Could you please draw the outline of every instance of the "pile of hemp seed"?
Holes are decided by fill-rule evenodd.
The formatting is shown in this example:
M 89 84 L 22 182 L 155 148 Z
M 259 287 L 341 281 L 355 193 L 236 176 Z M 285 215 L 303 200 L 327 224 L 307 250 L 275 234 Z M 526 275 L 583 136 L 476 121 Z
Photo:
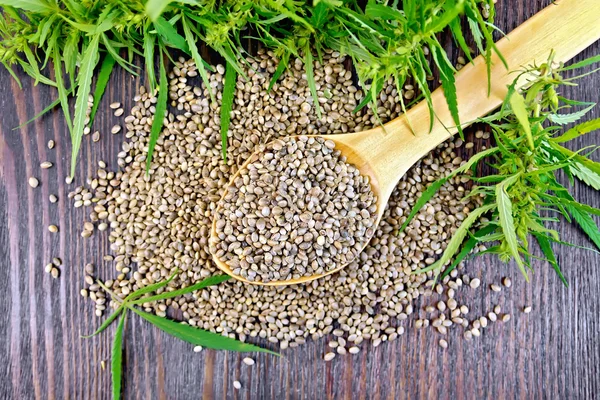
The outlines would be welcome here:
M 156 146 L 150 171 L 146 175 L 146 156 L 156 97 L 141 86 L 128 113 L 119 112 L 122 122 L 110 131 L 114 134 L 123 133 L 125 137 L 117 159 L 118 169 L 111 171 L 102 160 L 95 174 L 69 194 L 75 206 L 85 208 L 89 217 L 82 234 L 87 238 L 97 231 L 107 231 L 111 245 L 99 268 L 86 264 L 86 285 L 81 294 L 96 302 L 96 314 L 101 317 L 108 297 L 95 281 L 100 278 L 116 295 L 125 296 L 137 289 L 168 278 L 178 269 L 178 274 L 164 290 L 172 291 L 195 283 L 220 272 L 213 263 L 209 245 L 211 227 L 218 203 L 233 174 L 260 145 L 292 135 L 359 132 L 397 117 L 401 112 L 399 96 L 410 99 L 416 96 L 414 87 L 407 83 L 400 94 L 392 81 L 387 82 L 377 100 L 378 119 L 368 107 L 352 113 L 364 95 L 354 82 L 352 73 L 337 52 L 326 51 L 321 63 L 314 60 L 314 72 L 323 119 L 318 119 L 301 59 L 295 59 L 269 92 L 268 87 L 278 63 L 271 52 L 261 52 L 245 66 L 248 80 L 238 77 L 227 147 L 227 162 L 222 157 L 220 131 L 220 106 L 225 68 L 217 64 L 214 73 L 209 73 L 210 89 L 202 84 L 193 61 L 180 58 L 168 76 L 170 105 L 162 133 Z M 417 328 L 431 326 L 439 331 L 441 347 L 446 349 L 448 329 L 462 329 L 465 339 L 477 338 L 489 323 L 511 319 L 498 305 L 482 316 L 469 316 L 469 306 L 457 303 L 455 294 L 462 287 L 478 288 L 481 282 L 461 272 L 462 265 L 436 285 L 433 273 L 413 273 L 435 262 L 462 221 L 482 200 L 476 197 L 465 197 L 469 192 L 469 176 L 451 178 L 418 213 L 406 230 L 398 234 L 399 228 L 428 184 L 448 174 L 463 163 L 456 150 L 462 145 L 471 148 L 474 144 L 455 139 L 439 146 L 413 166 L 397 185 L 369 244 L 350 264 L 339 272 L 308 283 L 278 287 L 253 285 L 231 280 L 190 295 L 144 305 L 145 310 L 165 317 L 169 308 L 178 310 L 188 324 L 244 341 L 276 344 L 281 350 L 302 345 L 309 339 L 331 338 L 325 360 L 332 360 L 337 354 L 358 353 L 366 340 L 376 346 L 404 334 L 409 317 Z M 439 300 L 424 308 L 429 318 L 416 318 L 418 299 L 429 295 Z M 210 102 L 209 89 L 216 94 L 217 102 Z M 509 287 L 511 282 L 506 277 L 502 286 Z M 502 290 L 501 285 L 493 285 L 493 291 Z M 95 133 L 94 142 L 101 136 Z

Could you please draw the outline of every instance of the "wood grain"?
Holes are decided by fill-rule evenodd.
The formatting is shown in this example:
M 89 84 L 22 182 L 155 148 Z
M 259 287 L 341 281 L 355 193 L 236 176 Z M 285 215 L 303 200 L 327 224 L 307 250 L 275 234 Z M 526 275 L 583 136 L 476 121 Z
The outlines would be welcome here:
M 290 399 L 521 398 L 593 399 L 600 393 L 600 255 L 577 248 L 561 247 L 558 255 L 570 285 L 565 289 L 549 266 L 537 262 L 532 282 L 526 285 L 513 265 L 506 266 L 493 258 L 481 258 L 468 263 L 468 273 L 490 283 L 510 275 L 514 287 L 497 295 L 488 289 L 459 292 L 475 316 L 497 304 L 514 315 L 510 322 L 493 324 L 477 341 L 464 342 L 456 329 L 449 336 L 450 348 L 443 352 L 437 344 L 439 337 L 430 331 L 409 330 L 401 339 L 375 348 L 366 345 L 358 356 L 337 357 L 332 363 L 321 362 L 327 341 L 310 342 L 300 348 L 285 351 L 283 359 L 262 355 L 255 356 L 257 363 L 252 369 L 241 364 L 242 354 L 207 351 L 192 353 L 192 346 L 163 334 L 137 318 L 130 318 L 125 341 L 125 397 L 129 399 Z M 55 98 L 54 91 L 24 78 L 21 91 L 6 71 L 0 70 L 0 123 L 0 291 L 5 297 L 0 303 L 0 336 L 4 338 L 0 355 L 0 399 L 101 399 L 110 398 L 110 373 L 99 366 L 102 360 L 109 362 L 111 332 L 85 341 L 79 337 L 101 324 L 87 301 L 80 297 L 84 263 L 94 261 L 102 268 L 100 249 L 109 249 L 105 234 L 83 241 L 79 234 L 85 215 L 82 209 L 72 209 L 65 201 L 69 188 L 64 181 L 69 162 L 70 144 L 61 113 L 53 113 L 20 130 L 11 130 L 34 115 Z M 116 155 L 123 135 L 106 134 L 94 145 L 88 136 L 83 141 L 76 182 L 83 182 L 101 159 L 116 169 Z M 117 120 L 107 111 L 110 101 L 120 101 L 129 107 L 138 80 L 119 70 L 110 82 L 96 121 L 96 128 L 106 133 Z M 497 25 L 507 33 L 550 1 L 499 0 Z M 579 87 L 565 89 L 565 94 L 584 101 L 599 101 L 600 73 L 583 78 Z M 579 230 L 564 223 L 558 227 L 563 239 L 584 245 L 591 245 Z M 574 187 L 575 197 L 599 208 L 600 196 L 582 184 Z M 60 279 L 54 280 L 42 270 L 53 255 L 64 259 Z M 577 140 L 577 147 L 597 143 L 597 133 Z M 28 176 L 36 176 L 42 184 L 36 190 L 27 186 Z M 50 236 L 45 227 L 53 222 L 60 227 L 60 233 Z M 48 160 L 56 164 L 51 170 L 41 170 L 38 163 Z M 600 52 L 598 42 L 577 59 Z M 533 305 L 534 311 L 527 316 L 519 311 L 525 305 Z M 243 390 L 234 392 L 232 384 L 236 379 L 242 382 Z M 60 196 L 57 205 L 47 202 L 50 193 Z M 48 150 L 46 144 L 50 138 L 57 142 L 55 150 Z M 597 107 L 586 118 L 600 117 Z

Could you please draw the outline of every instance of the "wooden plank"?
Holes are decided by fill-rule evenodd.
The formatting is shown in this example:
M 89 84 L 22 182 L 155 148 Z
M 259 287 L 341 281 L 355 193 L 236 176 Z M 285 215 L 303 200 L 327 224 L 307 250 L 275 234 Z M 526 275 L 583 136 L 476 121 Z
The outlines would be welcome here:
M 450 348 L 443 352 L 437 344 L 440 336 L 412 329 L 394 343 L 385 343 L 377 348 L 365 345 L 360 355 L 339 357 L 331 363 L 322 362 L 327 339 L 285 351 L 283 360 L 259 354 L 252 369 L 243 365 L 239 354 L 208 351 L 193 354 L 191 346 L 160 333 L 135 317 L 131 319 L 127 331 L 125 353 L 125 397 L 135 399 L 162 398 L 174 399 L 217 398 L 254 399 L 328 399 L 483 398 L 595 398 L 599 392 L 600 338 L 600 256 L 584 250 L 562 247 L 558 254 L 571 287 L 565 289 L 549 266 L 538 262 L 532 283 L 526 285 L 514 266 L 506 266 L 490 256 L 468 263 L 469 275 L 480 276 L 483 282 L 498 282 L 502 276 L 511 276 L 514 286 L 500 294 L 483 291 L 462 291 L 458 293 L 476 316 L 498 304 L 514 314 L 510 322 L 494 324 L 480 339 L 467 343 L 460 338 L 458 329 L 449 335 Z M 63 180 L 68 171 L 70 144 L 60 111 L 52 114 L 18 131 L 11 130 L 44 108 L 57 95 L 51 88 L 33 85 L 30 79 L 23 79 L 24 89 L 20 90 L 6 71 L 0 70 L 0 85 L 4 93 L 0 100 L 0 293 L 6 294 L 0 305 L 0 333 L 4 339 L 0 356 L 0 397 L 17 399 L 108 398 L 110 394 L 110 372 L 99 367 L 102 360 L 109 361 L 112 332 L 87 340 L 79 338 L 100 324 L 88 302 L 79 296 L 85 262 L 101 260 L 98 250 L 108 248 L 107 235 L 97 235 L 84 242 L 79 235 L 85 211 L 67 206 L 66 194 L 70 189 Z M 94 146 L 89 137 L 84 138 L 76 179 L 80 183 L 93 171 L 98 160 L 104 160 L 114 169 L 122 136 L 106 134 Z M 107 107 L 111 101 L 119 101 L 129 108 L 138 81 L 120 70 L 110 83 L 95 124 L 105 134 L 116 121 Z M 498 3 L 497 25 L 508 32 L 550 1 L 506 0 Z M 579 87 L 565 89 L 565 94 L 586 101 L 599 101 L 600 73 L 581 79 Z M 575 185 L 574 192 L 578 199 L 600 208 L 600 197 L 585 185 Z M 56 281 L 43 271 L 44 265 L 56 254 L 63 258 L 62 277 Z M 588 245 L 582 232 L 563 223 L 558 229 L 565 240 Z M 576 140 L 577 147 L 597 143 L 597 136 L 592 135 Z M 27 185 L 28 176 L 40 177 L 41 186 L 34 190 Z M 53 170 L 41 171 L 37 165 L 46 159 L 55 163 Z M 58 234 L 49 236 L 45 227 L 52 222 L 61 228 Z M 598 42 L 578 58 L 600 53 Z M 50 204 L 47 199 L 52 192 L 62 197 L 58 204 Z M 527 316 L 517 311 L 530 303 L 535 310 Z M 236 393 L 231 385 L 237 378 L 245 388 Z M 56 140 L 56 150 L 46 149 L 48 139 Z M 597 108 L 587 118 L 600 117 Z

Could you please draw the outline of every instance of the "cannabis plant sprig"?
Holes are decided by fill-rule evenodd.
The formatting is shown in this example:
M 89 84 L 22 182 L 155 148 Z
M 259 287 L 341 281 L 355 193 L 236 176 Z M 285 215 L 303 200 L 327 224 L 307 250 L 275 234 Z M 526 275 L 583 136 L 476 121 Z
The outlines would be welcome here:
M 219 284 L 231 278 L 227 275 L 218 275 L 207 278 L 202 281 L 188 287 L 171 291 L 163 291 L 178 273 L 176 270 L 171 276 L 164 280 L 139 289 L 124 298 L 120 297 L 100 281 L 97 282 L 105 291 L 111 295 L 112 299 L 119 307 L 107 318 L 95 332 L 82 338 L 90 338 L 102 332 L 119 317 L 119 321 L 113 341 L 111 359 L 111 367 L 113 394 L 113 400 L 121 399 L 123 338 L 127 315 L 127 311 L 131 311 L 166 333 L 189 343 L 212 349 L 245 352 L 263 352 L 280 356 L 276 352 L 250 344 L 241 342 L 229 337 L 207 331 L 185 324 L 142 311 L 138 307 L 155 301 L 173 298 L 194 292 L 212 285 Z M 162 290 L 162 293 L 151 294 Z
M 426 100 L 430 102 L 429 80 L 434 73 L 429 65 L 427 49 L 439 71 L 450 110 L 458 126 L 458 106 L 455 95 L 454 70 L 436 35 L 447 27 L 468 58 L 472 57 L 462 30 L 460 16 L 465 15 L 475 43 L 490 64 L 494 44 L 493 37 L 494 0 L 404 0 L 402 4 L 371 0 L 363 7 L 353 0 L 286 1 L 266 0 L 199 0 L 195 1 L 181 0 L 82 0 L 0 0 L 0 60 L 18 82 L 17 74 L 11 68 L 17 64 L 34 80 L 57 88 L 59 98 L 43 112 L 61 104 L 72 142 L 71 175 L 75 173 L 76 161 L 85 126 L 91 123 L 115 63 L 134 75 L 145 69 L 149 88 L 152 94 L 159 91 L 146 165 L 151 163 L 154 147 L 161 131 L 168 98 L 163 70 L 170 50 L 175 49 L 192 57 L 213 102 L 217 97 L 208 83 L 207 70 L 212 69 L 201 57 L 197 43 L 204 42 L 226 60 L 229 82 L 235 81 L 237 75 L 245 78 L 243 67 L 247 57 L 240 44 L 244 37 L 252 37 L 274 52 L 280 60 L 271 87 L 285 70 L 292 56 L 304 58 L 306 66 L 306 77 L 317 113 L 320 118 L 319 93 L 312 69 L 313 58 L 320 60 L 324 48 L 333 49 L 353 59 L 365 97 L 358 109 L 370 103 L 375 106 L 377 95 L 388 79 L 395 80 L 402 106 L 406 109 L 401 92 L 406 81 L 413 80 Z M 224 102 L 221 112 L 221 133 L 225 157 L 231 102 Z M 88 98 L 93 86 L 94 71 L 101 61 L 100 74 L 95 86 L 93 110 L 87 116 Z M 145 67 L 141 69 L 132 63 L 135 55 L 143 55 Z M 52 65 L 54 78 L 43 73 L 47 65 Z M 76 97 L 73 113 L 69 101 L 72 96 Z M 159 80 L 155 76 L 155 65 L 159 65 Z
M 492 243 L 486 252 L 496 254 L 504 261 L 514 260 L 527 280 L 532 269 L 531 260 L 535 258 L 530 249 L 531 239 L 537 241 L 546 259 L 556 271 L 562 281 L 566 282 L 552 249 L 551 243 L 569 244 L 561 241 L 557 231 L 546 226 L 550 222 L 559 222 L 559 216 L 576 223 L 600 250 L 600 231 L 592 216 L 600 214 L 600 209 L 577 202 L 557 177 L 558 170 L 564 171 L 572 185 L 575 178 L 600 191 L 600 164 L 586 157 L 599 148 L 592 146 L 572 152 L 561 144 L 600 128 L 600 118 L 579 124 L 563 133 L 561 125 L 576 122 L 596 104 L 573 101 L 558 94 L 562 85 L 575 85 L 576 78 L 564 78 L 563 73 L 600 61 L 600 57 L 595 57 L 567 67 L 553 63 L 553 55 L 541 66 L 533 66 L 522 72 L 510 87 L 500 111 L 481 120 L 491 127 L 497 146 L 474 155 L 469 161 L 448 176 L 433 183 L 419 199 L 402 228 L 403 230 L 418 211 L 444 183 L 453 177 L 476 167 L 478 163 L 487 160 L 495 170 L 495 174 L 473 179 L 479 186 L 473 188 L 469 196 L 482 196 L 484 200 L 482 205 L 471 212 L 455 233 L 438 261 L 419 272 L 434 271 L 438 274 L 454 258 L 444 272 L 448 273 L 480 243 Z M 523 88 L 518 90 L 515 83 L 524 76 L 529 80 Z M 585 108 L 569 113 L 563 111 L 577 106 Z

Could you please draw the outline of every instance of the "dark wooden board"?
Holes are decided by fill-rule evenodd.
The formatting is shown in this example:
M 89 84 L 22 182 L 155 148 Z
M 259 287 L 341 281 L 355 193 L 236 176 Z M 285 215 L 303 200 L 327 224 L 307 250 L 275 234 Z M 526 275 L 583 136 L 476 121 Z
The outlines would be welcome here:
M 533 281 L 527 285 L 513 265 L 507 266 L 492 258 L 478 258 L 468 264 L 468 272 L 489 284 L 509 275 L 514 287 L 496 295 L 487 290 L 459 292 L 475 313 L 489 310 L 497 303 L 514 314 L 510 322 L 493 324 L 477 341 L 465 342 L 454 329 L 449 338 L 450 348 L 443 352 L 437 344 L 439 335 L 409 328 L 407 333 L 395 342 L 383 344 L 377 348 L 367 345 L 358 356 L 339 357 L 329 364 L 322 361 L 326 339 L 284 352 L 284 359 L 260 355 L 254 368 L 243 367 L 240 354 L 209 351 L 193 354 L 191 346 L 159 332 L 137 318 L 130 318 L 125 343 L 125 398 L 140 399 L 195 399 L 199 398 L 282 399 L 364 398 L 373 399 L 432 398 L 597 398 L 600 387 L 600 255 L 576 248 L 561 247 L 558 253 L 570 286 L 566 289 L 549 266 L 536 261 Z M 0 338 L 0 398 L 77 399 L 110 398 L 110 371 L 100 369 L 104 359 L 108 368 L 113 327 L 100 336 L 86 341 L 79 336 L 92 331 L 101 321 L 92 314 L 92 306 L 79 295 L 85 262 L 100 262 L 101 249 L 109 249 L 106 234 L 84 241 L 79 235 L 85 211 L 71 208 L 66 201 L 67 186 L 63 180 L 68 171 L 70 143 L 60 111 L 51 114 L 19 130 L 11 129 L 30 118 L 54 99 L 55 91 L 24 78 L 22 91 L 4 69 L 0 70 L 0 242 Z M 83 182 L 100 159 L 116 168 L 116 153 L 124 136 L 107 134 L 94 146 L 87 136 L 83 142 L 76 182 Z M 95 125 L 106 133 L 115 122 L 107 103 L 118 100 L 129 106 L 139 80 L 119 70 L 110 82 Z M 507 33 L 550 1 L 499 0 L 497 25 Z M 565 90 L 566 94 L 588 102 L 600 100 L 600 72 L 581 79 L 579 87 Z M 564 223 L 558 228 L 564 240 L 590 246 L 581 231 Z M 600 207 L 600 196 L 580 183 L 573 189 L 578 200 Z M 63 257 L 62 276 L 56 281 L 42 270 L 52 256 Z M 598 143 L 597 133 L 577 140 L 578 147 Z M 29 176 L 38 176 L 42 185 L 33 191 L 26 182 Z M 57 165 L 51 170 L 41 171 L 38 164 L 48 159 Z M 600 43 L 596 43 L 579 58 L 600 53 Z M 60 233 L 51 236 L 46 228 L 51 222 L 60 226 Z M 50 193 L 59 194 L 60 202 L 52 205 L 47 200 Z M 232 384 L 236 378 L 243 383 L 243 390 L 234 392 Z M 533 305 L 534 311 L 527 316 L 519 311 L 525 305 Z M 52 152 L 45 145 L 50 138 L 58 143 Z M 597 107 L 586 118 L 600 117 Z

